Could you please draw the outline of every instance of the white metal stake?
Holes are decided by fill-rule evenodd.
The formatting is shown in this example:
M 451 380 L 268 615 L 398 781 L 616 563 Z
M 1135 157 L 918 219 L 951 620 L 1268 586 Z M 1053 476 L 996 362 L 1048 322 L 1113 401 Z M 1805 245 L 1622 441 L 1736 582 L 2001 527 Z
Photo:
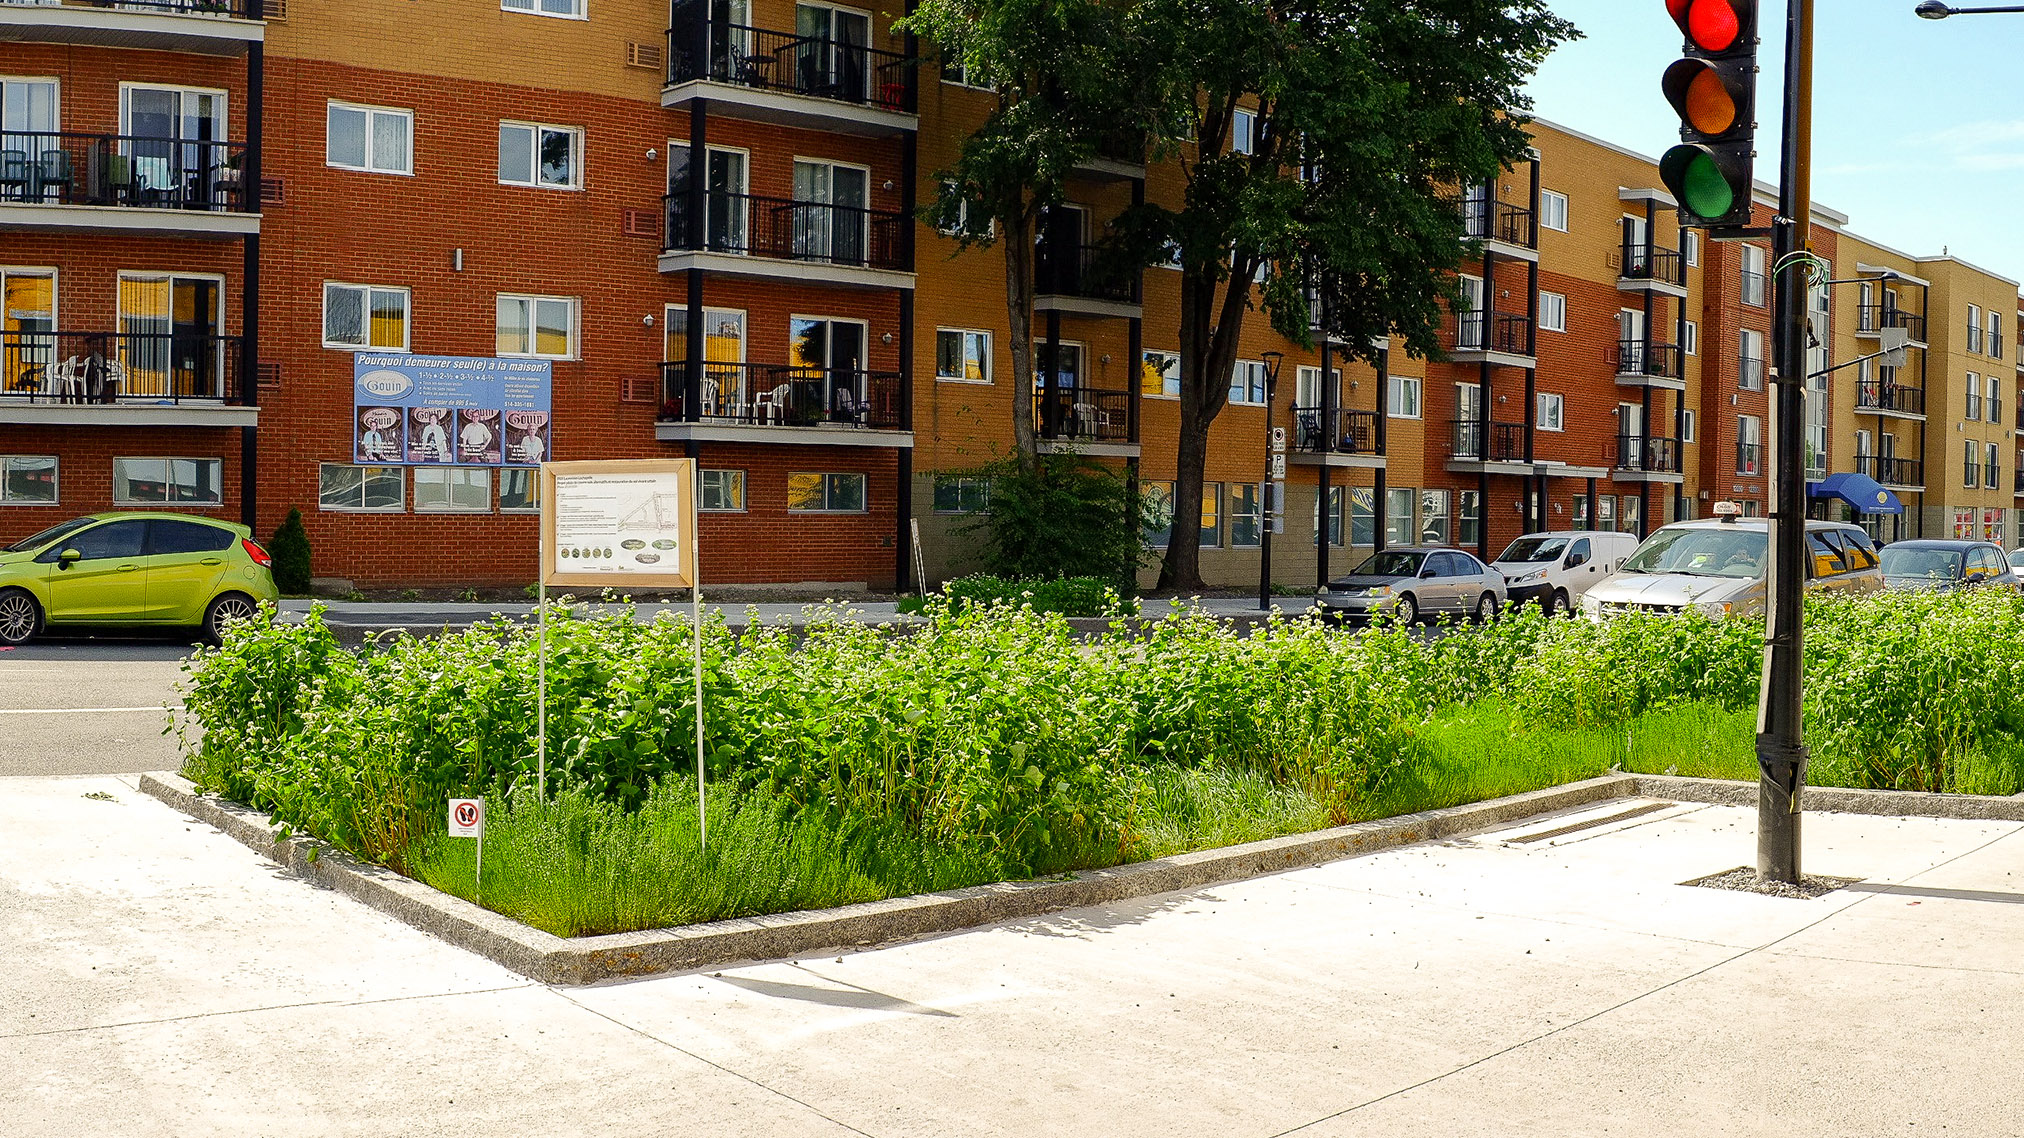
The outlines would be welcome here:
M 474 903 L 482 905 L 482 866 L 483 828 L 481 824 L 476 840 L 476 867 L 474 873 Z
M 538 588 L 537 681 L 537 795 L 539 800 L 545 801 L 545 704 L 546 626 L 547 621 L 545 579 L 545 541 L 543 547 L 543 573 Z
M 696 488 L 692 481 L 690 498 L 691 506 L 692 593 L 693 617 L 692 635 L 694 643 L 696 752 L 699 817 L 699 848 L 707 848 L 707 817 L 705 799 L 703 684 L 702 611 L 700 592 L 700 554 L 696 544 L 699 538 L 699 511 Z

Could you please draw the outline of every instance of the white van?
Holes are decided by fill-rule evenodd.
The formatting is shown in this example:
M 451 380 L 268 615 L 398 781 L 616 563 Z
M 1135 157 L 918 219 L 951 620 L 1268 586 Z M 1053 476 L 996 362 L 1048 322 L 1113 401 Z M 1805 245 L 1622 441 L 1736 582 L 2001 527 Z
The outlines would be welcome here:
M 1630 533 L 1585 530 L 1527 534 L 1513 541 L 1491 565 L 1506 577 L 1508 603 L 1537 603 L 1550 615 L 1571 612 L 1588 588 L 1608 576 L 1639 546 L 1637 536 Z

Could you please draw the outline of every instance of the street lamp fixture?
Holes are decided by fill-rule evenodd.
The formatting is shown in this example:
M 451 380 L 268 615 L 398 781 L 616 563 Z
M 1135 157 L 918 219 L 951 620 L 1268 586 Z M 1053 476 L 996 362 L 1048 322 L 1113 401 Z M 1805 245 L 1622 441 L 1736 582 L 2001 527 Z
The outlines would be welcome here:
M 1991 6 L 1967 8 L 1953 7 L 1939 0 L 1924 0 L 1915 7 L 1915 14 L 1922 18 L 1933 20 L 1938 20 L 1961 14 L 2024 13 L 2024 5 Z
M 1276 449 L 1273 416 L 1277 380 L 1285 354 L 1276 350 L 1260 353 L 1265 367 L 1266 447 L 1266 464 L 1265 477 L 1260 486 L 1259 515 L 1261 556 L 1260 609 L 1269 612 L 1272 604 L 1272 577 L 1271 560 L 1274 506 L 1279 506 L 1283 512 L 1283 503 L 1274 502 L 1275 477 L 1283 457 Z

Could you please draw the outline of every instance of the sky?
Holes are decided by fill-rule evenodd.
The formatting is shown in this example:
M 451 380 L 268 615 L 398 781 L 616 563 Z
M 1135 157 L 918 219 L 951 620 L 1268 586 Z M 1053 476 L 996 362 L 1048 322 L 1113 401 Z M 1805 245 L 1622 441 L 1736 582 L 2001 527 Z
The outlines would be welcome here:
M 2024 14 L 1958 15 L 1936 22 L 1914 16 L 1915 0 L 1816 0 L 1813 199 L 1848 216 L 1850 231 L 1916 257 L 1951 254 L 2010 279 L 2024 279 L 2024 222 L 2016 203 L 2024 196 L 2024 73 L 2015 64 L 2024 53 Z M 1680 53 L 1682 38 L 1661 0 L 1550 0 L 1551 9 L 1580 28 L 1586 37 L 1564 46 L 1546 61 L 1530 87 L 1535 116 L 1655 158 L 1677 141 L 1678 119 L 1659 90 L 1660 75 Z M 1777 181 L 1785 8 L 1778 0 L 1761 4 L 1756 178 Z

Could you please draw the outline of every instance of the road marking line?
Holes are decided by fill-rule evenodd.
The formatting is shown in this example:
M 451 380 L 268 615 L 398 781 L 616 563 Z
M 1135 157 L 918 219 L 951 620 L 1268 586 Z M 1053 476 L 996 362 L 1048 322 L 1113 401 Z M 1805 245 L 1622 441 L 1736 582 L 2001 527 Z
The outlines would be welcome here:
M 155 706 L 94 708 L 30 709 L 0 709 L 0 715 L 90 714 L 105 713 L 163 711 L 168 709 L 160 705 Z

